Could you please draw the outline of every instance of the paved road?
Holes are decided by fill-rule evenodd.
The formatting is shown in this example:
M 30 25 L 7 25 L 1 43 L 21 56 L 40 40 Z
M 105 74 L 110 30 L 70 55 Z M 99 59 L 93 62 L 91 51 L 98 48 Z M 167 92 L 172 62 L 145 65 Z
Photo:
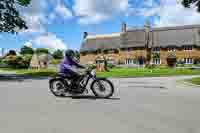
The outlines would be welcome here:
M 190 86 L 176 81 L 187 77 L 172 77 L 170 78 L 148 78 L 126 79 L 112 79 L 117 89 L 116 93 L 113 99 L 107 100 L 98 99 L 96 100 L 92 97 L 82 97 L 73 99 L 71 98 L 55 98 L 48 90 L 48 79 L 39 79 L 19 81 L 14 79 L 0 81 L 0 133 L 135 133 L 200 133 L 200 125 L 199 127 L 200 119 L 200 87 Z

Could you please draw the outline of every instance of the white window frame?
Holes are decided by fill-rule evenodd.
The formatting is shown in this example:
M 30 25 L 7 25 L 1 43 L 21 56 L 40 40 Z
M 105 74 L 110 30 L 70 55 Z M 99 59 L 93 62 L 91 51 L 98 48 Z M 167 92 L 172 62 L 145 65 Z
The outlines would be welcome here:
M 125 64 L 128 65 L 133 65 L 134 63 L 134 59 L 127 58 L 126 60 L 125 58 Z
M 184 58 L 184 64 L 193 64 L 194 62 L 193 58 Z
M 159 58 L 156 58 L 152 59 L 152 64 L 156 65 L 160 65 L 161 63 L 161 59 Z

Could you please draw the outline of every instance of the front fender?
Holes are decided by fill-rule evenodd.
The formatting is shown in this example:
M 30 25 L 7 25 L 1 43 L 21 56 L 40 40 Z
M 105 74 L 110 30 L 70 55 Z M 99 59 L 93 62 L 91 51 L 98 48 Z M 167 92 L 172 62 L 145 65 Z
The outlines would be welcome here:
M 92 83 L 91 83 L 90 87 L 92 90 L 92 87 L 96 81 L 97 82 L 99 80 L 107 80 L 109 79 L 102 77 L 97 78 L 93 79 Z

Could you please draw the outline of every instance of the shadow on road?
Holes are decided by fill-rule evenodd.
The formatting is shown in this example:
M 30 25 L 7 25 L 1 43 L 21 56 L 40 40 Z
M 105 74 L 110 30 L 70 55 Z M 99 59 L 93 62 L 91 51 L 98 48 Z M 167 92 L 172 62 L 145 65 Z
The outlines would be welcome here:
M 26 76 L 22 76 L 11 74 L 13 75 L 10 74 L 8 75 L 0 75 L 0 82 L 8 82 L 12 81 L 17 82 L 23 82 L 23 81 L 32 79 L 37 80 L 48 79 L 48 77 L 36 77 Z
M 78 99 L 82 99 L 95 100 L 99 100 L 97 99 L 104 100 L 120 100 L 120 98 L 102 98 L 91 95 L 81 95 L 77 96 L 61 96 L 58 98 L 65 98 Z

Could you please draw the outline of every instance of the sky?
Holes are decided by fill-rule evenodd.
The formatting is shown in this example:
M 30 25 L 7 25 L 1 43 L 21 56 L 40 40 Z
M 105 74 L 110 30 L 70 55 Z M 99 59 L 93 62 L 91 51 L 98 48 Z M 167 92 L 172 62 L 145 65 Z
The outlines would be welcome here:
M 24 31 L 20 31 L 17 35 L 5 33 L 0 33 L 0 48 L 18 49 L 25 45 L 30 46 L 34 48 L 42 47 L 43 48 L 48 48 L 52 50 L 59 49 L 74 49 L 79 50 L 83 39 L 83 32 L 87 32 L 91 35 L 98 34 L 106 34 L 120 31 L 122 21 L 126 22 L 129 27 L 142 27 L 148 19 L 153 27 L 157 27 L 172 26 L 183 25 L 200 24 L 200 13 L 197 13 L 195 7 L 188 9 L 184 8 L 180 3 L 180 0 L 32 0 L 31 4 L 27 7 L 23 7 L 19 6 L 17 7 L 22 17 L 26 22 L 29 28 L 29 29 Z

